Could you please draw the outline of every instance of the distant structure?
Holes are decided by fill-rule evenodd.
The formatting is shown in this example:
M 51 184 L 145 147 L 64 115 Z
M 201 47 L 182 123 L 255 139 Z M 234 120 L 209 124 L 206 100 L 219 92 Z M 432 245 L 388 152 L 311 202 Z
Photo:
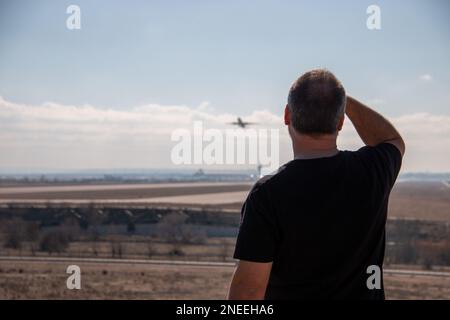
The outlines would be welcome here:
M 258 164 L 257 169 L 257 177 L 258 179 L 262 177 L 261 170 L 262 172 L 262 165 L 260 164 Z
M 204 177 L 205 175 L 205 173 L 203 169 L 200 169 L 196 171 L 193 175 L 195 177 Z

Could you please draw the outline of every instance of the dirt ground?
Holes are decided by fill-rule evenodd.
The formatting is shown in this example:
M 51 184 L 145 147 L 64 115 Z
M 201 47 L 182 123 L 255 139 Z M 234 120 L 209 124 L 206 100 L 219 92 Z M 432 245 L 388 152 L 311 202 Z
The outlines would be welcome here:
M 161 265 L 105 264 L 79 263 L 82 270 L 82 290 L 67 290 L 66 285 L 66 272 L 67 264 L 51 262 L 10 262 L 0 261 L 0 299 L 194 299 L 225 299 L 233 269 L 229 267 L 204 267 Z M 143 198 L 162 197 L 166 200 L 177 197 L 190 198 L 201 203 L 189 203 L 189 206 L 197 206 L 234 209 L 239 210 L 242 204 L 240 193 L 245 194 L 249 185 L 232 186 L 223 184 L 214 187 L 202 185 L 153 186 L 144 188 L 140 185 L 133 188 L 120 186 L 108 189 L 86 191 L 82 185 L 76 190 L 69 190 L 52 193 L 48 190 L 29 190 L 23 193 L 19 192 L 12 198 L 21 199 L 80 199 L 89 193 L 89 199 L 104 199 L 115 198 L 119 201 Z M 403 217 L 445 221 L 450 221 L 450 188 L 439 182 L 401 182 L 394 187 L 390 202 L 389 217 Z M 450 299 L 450 278 L 423 276 L 385 275 L 386 295 L 388 299 Z M 216 256 L 216 260 L 229 256 L 233 248 L 231 243 L 223 250 L 223 243 L 210 243 L 206 251 L 205 246 L 191 245 L 183 249 L 186 257 L 202 260 L 206 257 Z M 135 243 L 125 245 L 125 255 L 133 258 L 145 256 L 148 250 L 154 250 L 152 259 L 167 255 L 171 247 L 161 244 L 149 249 L 148 245 Z M 68 250 L 76 256 L 86 252 L 97 251 L 99 256 L 111 257 L 111 243 L 103 242 L 95 245 L 86 243 L 72 243 Z M 4 189 L 0 201 L 10 198 L 12 192 Z M 221 203 L 211 204 L 213 196 Z M 175 206 L 185 206 L 182 202 Z
M 106 264 L 80 263 L 81 273 L 81 290 L 70 290 L 65 287 L 67 278 L 66 269 L 68 264 L 61 262 L 17 262 L 1 261 L 0 266 L 0 299 L 225 299 L 233 271 L 233 267 L 208 267 L 164 265 Z M 386 275 L 385 279 L 386 295 L 388 299 L 450 299 L 450 278 L 425 276 Z
M 206 267 L 155 265 L 105 264 L 80 263 L 81 273 L 81 290 L 68 290 L 66 286 L 67 275 L 66 273 L 67 263 L 25 262 L 1 262 L 0 263 L 0 299 L 225 299 L 232 273 L 232 268 L 226 267 Z
M 198 207 L 220 209 L 231 209 L 239 211 L 246 196 L 251 187 L 251 183 L 179 183 L 177 184 L 141 184 L 137 185 L 129 184 L 101 185 L 62 185 L 0 187 L 0 203 L 34 203 L 61 202 L 78 204 L 82 203 L 123 204 L 133 204 L 164 205 L 176 207 Z M 389 204 L 389 216 L 400 218 L 413 218 L 429 220 L 450 221 L 450 188 L 440 181 L 426 182 L 397 182 L 392 191 Z

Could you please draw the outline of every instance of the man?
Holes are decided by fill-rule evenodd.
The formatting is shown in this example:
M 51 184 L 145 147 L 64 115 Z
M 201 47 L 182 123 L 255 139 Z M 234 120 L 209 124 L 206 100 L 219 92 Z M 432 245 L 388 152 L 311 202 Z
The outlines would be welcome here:
M 229 299 L 384 299 L 382 272 L 385 243 L 385 227 L 389 194 L 399 172 L 405 145 L 401 136 L 388 120 L 368 107 L 346 95 L 344 88 L 332 73 L 326 70 L 313 70 L 301 76 L 291 87 L 284 115 L 284 120 L 292 140 L 294 159 L 279 169 L 276 174 L 262 178 L 251 190 L 242 209 L 241 223 L 234 256 L 239 261 L 230 287 Z M 343 125 L 346 113 L 366 146 L 354 152 L 338 150 L 336 144 L 337 136 Z M 372 275 L 380 277 L 380 286 L 367 285 L 368 279 L 378 267 L 381 273 Z

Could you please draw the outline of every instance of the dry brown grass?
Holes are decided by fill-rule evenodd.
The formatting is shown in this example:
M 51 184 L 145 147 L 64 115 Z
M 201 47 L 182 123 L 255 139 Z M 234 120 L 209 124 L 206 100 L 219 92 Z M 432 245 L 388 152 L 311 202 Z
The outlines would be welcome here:
M 450 221 L 450 189 L 439 182 L 402 182 L 396 184 L 392 191 L 389 206 L 389 217 L 408 218 L 414 218 L 428 220 Z
M 65 272 L 68 264 L 60 262 L 9 262 L 1 261 L 0 266 L 0 299 L 225 299 L 233 271 L 233 267 L 205 267 L 158 265 L 103 264 L 79 263 L 82 273 L 81 280 L 82 290 L 67 290 L 66 285 L 67 274 Z M 412 276 L 386 275 L 385 279 L 386 295 L 388 299 L 450 299 L 450 278 L 445 278 L 421 276 Z
M 64 257 L 114 258 L 139 259 L 181 260 L 196 261 L 231 261 L 235 243 L 235 238 L 207 238 L 204 243 L 194 244 L 157 242 L 152 239 L 145 237 L 137 237 L 133 238 L 124 236 L 122 237 L 113 237 L 112 235 L 111 239 L 116 239 L 117 242 L 105 239 L 101 241 L 72 241 L 63 253 L 54 253 L 53 256 Z M 49 253 L 42 251 L 31 252 L 31 243 L 23 243 L 21 250 L 0 247 L 0 256 L 29 256 L 48 257 Z M 120 257 L 117 253 L 113 256 L 113 244 L 120 243 L 122 251 Z M 170 253 L 176 248 L 182 252 L 177 256 Z M 149 246 L 151 250 L 151 254 L 149 254 Z
M 69 275 L 65 273 L 68 264 L 57 262 L 2 262 L 0 264 L 0 299 L 225 299 L 232 272 L 232 268 L 220 267 L 203 267 L 159 265 L 107 264 L 78 263 L 81 269 L 81 290 L 67 290 L 66 285 L 66 280 Z

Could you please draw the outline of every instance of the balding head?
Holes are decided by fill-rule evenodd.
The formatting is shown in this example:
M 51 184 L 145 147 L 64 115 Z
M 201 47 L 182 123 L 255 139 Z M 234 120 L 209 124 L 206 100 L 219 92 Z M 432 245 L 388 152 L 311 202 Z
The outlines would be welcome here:
M 316 69 L 308 72 L 304 74 L 294 82 L 289 92 L 288 101 L 288 106 L 291 116 L 291 123 L 294 129 L 300 133 L 305 134 L 332 134 L 337 132 L 339 123 L 345 113 L 346 95 L 345 90 L 340 82 L 330 71 L 323 69 Z

